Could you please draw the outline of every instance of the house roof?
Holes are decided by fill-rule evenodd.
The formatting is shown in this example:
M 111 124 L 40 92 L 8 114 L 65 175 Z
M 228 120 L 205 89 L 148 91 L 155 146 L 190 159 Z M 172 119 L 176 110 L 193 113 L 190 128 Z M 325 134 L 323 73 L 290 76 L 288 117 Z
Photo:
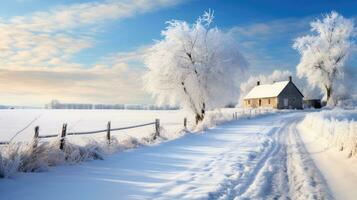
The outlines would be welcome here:
M 246 95 L 244 99 L 264 98 L 273 97 L 277 97 L 287 85 L 288 85 L 289 81 L 282 81 L 280 82 L 276 82 L 272 84 L 265 84 L 256 86 Z

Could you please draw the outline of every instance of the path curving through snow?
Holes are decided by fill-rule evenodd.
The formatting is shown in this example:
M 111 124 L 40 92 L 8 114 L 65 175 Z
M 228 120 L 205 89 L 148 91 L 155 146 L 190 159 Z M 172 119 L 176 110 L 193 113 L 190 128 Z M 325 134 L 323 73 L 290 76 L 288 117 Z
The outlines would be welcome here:
M 304 115 L 304 113 L 292 113 L 282 116 L 276 116 L 271 119 L 266 119 L 273 121 L 272 127 L 266 135 L 271 141 L 260 155 L 255 159 L 245 164 L 244 173 L 236 179 L 231 181 L 228 187 L 222 186 L 221 190 L 218 190 L 212 199 L 305 199 L 333 199 L 333 198 L 326 182 L 321 174 L 310 158 L 296 130 L 296 125 Z

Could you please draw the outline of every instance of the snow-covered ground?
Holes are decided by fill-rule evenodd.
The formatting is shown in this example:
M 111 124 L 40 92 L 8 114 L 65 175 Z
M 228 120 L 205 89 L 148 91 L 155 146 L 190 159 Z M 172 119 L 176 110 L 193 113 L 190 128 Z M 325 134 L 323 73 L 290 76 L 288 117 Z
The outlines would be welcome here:
M 355 157 L 349 158 L 338 151 L 331 151 L 322 146 L 317 140 L 314 134 L 307 131 L 302 131 L 299 124 L 311 112 L 297 111 L 292 111 L 227 122 L 205 131 L 189 134 L 177 139 L 148 147 L 144 147 L 106 156 L 104 160 L 94 160 L 77 165 L 67 165 L 50 168 L 49 172 L 39 173 L 20 173 L 10 178 L 0 180 L 0 199 L 141 199 L 353 199 L 356 195 L 354 190 L 357 186 Z M 355 119 L 353 114 L 350 119 Z
M 357 195 L 357 160 L 356 156 L 357 146 L 357 110 L 349 110 L 336 109 L 332 110 L 325 110 L 321 112 L 307 114 L 305 118 L 298 126 L 299 131 L 302 139 L 310 156 L 330 187 L 336 199 L 356 199 Z
M 111 199 L 117 197 L 124 199 L 136 199 L 153 197 L 170 199 L 175 198 L 188 199 L 206 197 L 212 192 L 220 192 L 211 196 L 223 194 L 225 188 L 222 184 L 230 179 L 238 179 L 239 173 L 250 171 L 244 163 L 251 162 L 252 169 L 259 155 L 266 154 L 274 142 L 269 136 L 276 125 L 263 117 L 260 121 L 258 116 L 257 121 L 245 119 L 228 123 L 210 130 L 201 134 L 193 134 L 149 148 L 141 148 L 107 157 L 104 161 L 90 161 L 78 166 L 63 166 L 51 168 L 50 172 L 29 174 L 22 174 L 0 182 L 0 193 L 3 199 L 25 199 L 30 197 L 34 199 L 46 198 L 51 199 L 76 199 L 80 197 L 84 199 Z M 57 187 L 64 184 L 67 191 L 60 196 L 56 195 Z M 31 182 L 31 187 L 23 187 Z M 254 124 L 259 121 L 259 125 Z

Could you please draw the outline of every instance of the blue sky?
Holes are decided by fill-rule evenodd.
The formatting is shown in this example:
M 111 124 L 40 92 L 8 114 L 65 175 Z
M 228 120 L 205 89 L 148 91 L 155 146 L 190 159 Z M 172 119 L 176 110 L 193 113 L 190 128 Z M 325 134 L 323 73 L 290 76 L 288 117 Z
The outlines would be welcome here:
M 348 18 L 355 18 L 357 14 L 357 1 L 328 1 L 324 0 L 306 1 L 298 1 L 218 0 L 144 0 L 134 1 L 124 0 L 96 1 L 54 0 L 50 1 L 40 0 L 2 0 L 0 8 L 0 30 L 6 33 L 0 34 L 0 51 L 5 51 L 0 59 L 0 72 L 4 72 L 0 76 L 0 104 L 25 105 L 39 106 L 53 99 L 68 102 L 115 103 L 153 103 L 152 99 L 142 89 L 139 78 L 145 71 L 145 67 L 141 61 L 142 52 L 156 40 L 161 38 L 160 33 L 165 27 L 165 21 L 172 19 L 178 19 L 192 22 L 207 9 L 214 9 L 216 26 L 226 31 L 232 31 L 240 45 L 242 53 L 250 63 L 250 74 L 269 74 L 275 69 L 294 71 L 299 59 L 298 53 L 291 48 L 294 38 L 308 33 L 310 21 L 334 10 Z

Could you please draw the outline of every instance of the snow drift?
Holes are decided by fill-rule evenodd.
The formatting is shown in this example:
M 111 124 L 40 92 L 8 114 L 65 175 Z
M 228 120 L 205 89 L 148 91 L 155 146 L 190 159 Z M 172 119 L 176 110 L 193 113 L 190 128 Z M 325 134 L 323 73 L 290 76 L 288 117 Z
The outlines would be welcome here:
M 352 157 L 357 155 L 357 123 L 355 120 L 357 116 L 357 110 L 352 110 L 334 109 L 332 110 L 324 110 L 320 112 L 313 113 L 307 114 L 303 121 L 299 124 L 298 128 L 302 131 L 308 131 L 313 134 L 314 134 L 317 139 L 321 139 L 321 143 L 327 147 L 336 147 L 341 151 L 346 152 L 348 157 Z

